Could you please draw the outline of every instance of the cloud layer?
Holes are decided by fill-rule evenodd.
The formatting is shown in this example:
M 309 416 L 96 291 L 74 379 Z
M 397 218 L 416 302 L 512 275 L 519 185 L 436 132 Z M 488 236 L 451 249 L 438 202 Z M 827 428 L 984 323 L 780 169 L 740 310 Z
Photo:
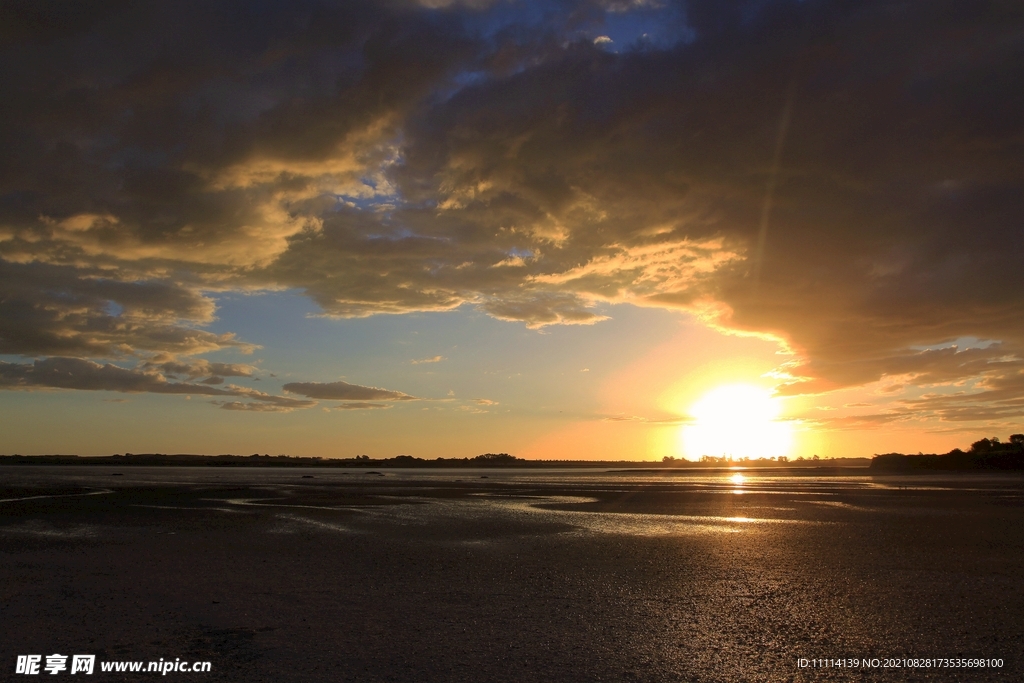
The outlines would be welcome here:
M 953 420 L 1019 417 L 1017 360 L 1024 342 L 1024 229 L 1024 9 L 1007 2 L 692 1 L 683 4 L 531 3 L 345 2 L 96 3 L 67 13 L 31 1 L 4 4 L 0 75 L 0 353 L 29 357 L 136 358 L 152 367 L 227 348 L 251 349 L 242 339 L 205 332 L 219 291 L 299 288 L 329 315 L 351 317 L 474 306 L 492 316 L 533 326 L 597 323 L 596 301 L 689 309 L 722 328 L 771 335 L 796 353 L 785 373 L 788 393 L 825 391 L 900 376 L 910 385 L 969 383 L 989 393 L 906 405 L 907 410 Z M 366 396 L 342 383 L 286 385 L 308 399 L 407 400 L 399 391 Z M 211 368 L 177 373 L 186 383 L 129 378 L 171 392 L 232 375 Z M 998 342 L 998 354 L 929 350 L 967 337 Z M 8 366 L 8 385 L 41 386 L 35 365 Z M 631 33 L 631 11 L 660 17 L 658 35 Z
M 300 383 L 287 383 L 282 387 L 285 391 L 316 399 L 325 399 L 347 401 L 401 401 L 418 400 L 414 397 L 400 392 L 378 388 L 356 385 L 341 381 L 329 383 L 304 382 Z
M 30 363 L 9 363 L 0 361 L 0 389 L 37 389 L 41 388 L 211 396 L 220 397 L 237 397 L 247 400 L 239 401 L 213 400 L 214 404 L 226 410 L 270 411 L 286 411 L 318 405 L 315 399 L 342 401 L 334 409 L 368 409 L 388 407 L 388 404 L 370 403 L 366 401 L 412 401 L 420 399 L 400 392 L 339 382 L 329 383 L 290 383 L 283 386 L 286 392 L 301 395 L 302 399 L 275 395 L 232 384 L 223 385 L 223 375 L 249 377 L 255 369 L 250 366 L 213 363 L 201 360 L 190 364 L 169 362 L 158 365 L 148 364 L 132 369 L 75 358 L 52 357 Z M 168 377 L 181 376 L 195 378 L 213 372 L 201 382 L 171 381 Z
M 111 364 L 101 364 L 78 358 L 53 357 L 31 363 L 9 363 L 0 361 L 0 389 L 27 389 L 48 388 L 135 393 L 143 392 L 165 394 L 243 397 L 250 402 L 214 402 L 224 408 L 233 409 L 266 410 L 284 411 L 316 405 L 315 401 L 272 395 L 249 388 L 230 384 L 223 387 L 214 387 L 207 383 L 171 382 L 163 373 L 124 368 Z

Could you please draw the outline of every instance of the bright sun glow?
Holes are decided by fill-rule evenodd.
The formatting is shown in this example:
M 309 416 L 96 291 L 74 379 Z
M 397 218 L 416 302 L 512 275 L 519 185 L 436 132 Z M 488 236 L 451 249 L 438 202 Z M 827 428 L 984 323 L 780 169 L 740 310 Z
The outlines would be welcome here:
M 682 428 L 683 449 L 688 458 L 695 459 L 705 455 L 758 458 L 786 455 L 791 447 L 792 433 L 790 425 L 777 419 L 781 411 L 780 401 L 772 396 L 770 391 L 750 385 L 738 384 L 718 387 L 706 394 L 689 409 L 695 423 Z

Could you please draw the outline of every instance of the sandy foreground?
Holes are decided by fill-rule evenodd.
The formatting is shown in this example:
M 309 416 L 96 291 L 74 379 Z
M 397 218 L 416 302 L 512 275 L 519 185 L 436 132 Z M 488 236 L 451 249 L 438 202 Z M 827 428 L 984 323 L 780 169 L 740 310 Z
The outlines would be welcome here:
M 540 471 L 355 471 L 11 466 L 0 469 L 0 656 L 5 680 L 360 681 L 783 681 L 860 680 L 1024 681 L 1024 479 L 1019 476 L 817 477 L 650 474 Z M 96 654 L 95 674 L 15 675 L 17 654 Z M 210 673 L 102 673 L 99 661 L 210 660 Z M 1002 660 L 1002 667 L 949 668 L 958 658 Z M 932 661 L 908 669 L 904 658 Z

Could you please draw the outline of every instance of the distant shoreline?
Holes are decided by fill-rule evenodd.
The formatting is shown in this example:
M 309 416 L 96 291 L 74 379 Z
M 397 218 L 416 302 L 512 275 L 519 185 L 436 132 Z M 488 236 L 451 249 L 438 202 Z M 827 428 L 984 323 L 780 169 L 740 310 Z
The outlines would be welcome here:
M 222 467 L 355 468 L 359 469 L 402 468 L 442 469 L 447 468 L 488 468 L 511 469 L 536 468 L 614 468 L 620 472 L 730 469 L 739 467 L 748 469 L 869 468 L 870 458 L 848 458 L 782 461 L 762 460 L 708 461 L 560 460 L 527 460 L 501 454 L 489 454 L 472 458 L 440 458 L 429 460 L 402 455 L 391 458 L 373 459 L 365 457 L 344 459 L 308 457 L 257 455 L 131 454 L 103 456 L 53 455 L 0 455 L 0 465 L 102 465 L 168 467 Z
M 970 471 L 1024 471 L 1024 453 L 1017 445 L 999 444 L 989 450 L 966 452 L 956 450 L 948 454 L 908 455 L 895 453 L 855 458 L 775 460 L 761 459 L 729 460 L 722 458 L 707 458 L 697 461 L 671 459 L 659 461 L 612 460 L 526 460 L 506 454 L 485 454 L 473 457 L 425 459 L 407 455 L 375 459 L 363 455 L 348 459 L 259 454 L 245 456 L 232 454 L 210 455 L 184 454 L 118 454 L 106 456 L 84 456 L 63 454 L 43 455 L 0 455 L 0 466 L 40 465 L 45 466 L 80 466 L 258 468 L 407 469 L 452 469 L 457 468 L 514 469 L 589 469 L 598 468 L 620 473 L 667 473 L 742 469 L 783 471 L 864 470 L 882 474 Z

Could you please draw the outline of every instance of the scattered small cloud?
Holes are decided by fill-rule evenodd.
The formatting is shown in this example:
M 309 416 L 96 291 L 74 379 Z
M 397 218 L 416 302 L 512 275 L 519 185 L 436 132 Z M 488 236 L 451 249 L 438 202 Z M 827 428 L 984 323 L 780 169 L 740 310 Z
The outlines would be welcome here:
M 331 407 L 331 410 L 362 410 L 385 409 L 391 409 L 395 404 L 389 404 L 362 402 L 350 402 L 336 405 Z
M 893 411 L 895 412 L 829 418 L 819 417 L 806 417 L 798 418 L 808 423 L 816 425 L 819 429 L 824 429 L 841 431 L 854 430 L 875 429 L 882 425 L 915 419 L 908 411 Z
M 440 355 L 437 355 L 432 357 L 414 360 L 410 361 L 413 365 L 437 363 L 446 360 L 446 358 Z
M 602 416 L 600 420 L 610 422 L 637 422 L 651 424 L 684 424 L 692 422 L 692 418 L 680 416 L 657 418 L 650 418 L 633 415 L 623 415 Z
M 225 410 L 236 411 L 265 412 L 281 412 L 283 413 L 290 412 L 296 408 L 292 407 L 262 403 L 232 401 L 228 402 L 220 401 L 211 401 L 212 404 L 216 405 Z

